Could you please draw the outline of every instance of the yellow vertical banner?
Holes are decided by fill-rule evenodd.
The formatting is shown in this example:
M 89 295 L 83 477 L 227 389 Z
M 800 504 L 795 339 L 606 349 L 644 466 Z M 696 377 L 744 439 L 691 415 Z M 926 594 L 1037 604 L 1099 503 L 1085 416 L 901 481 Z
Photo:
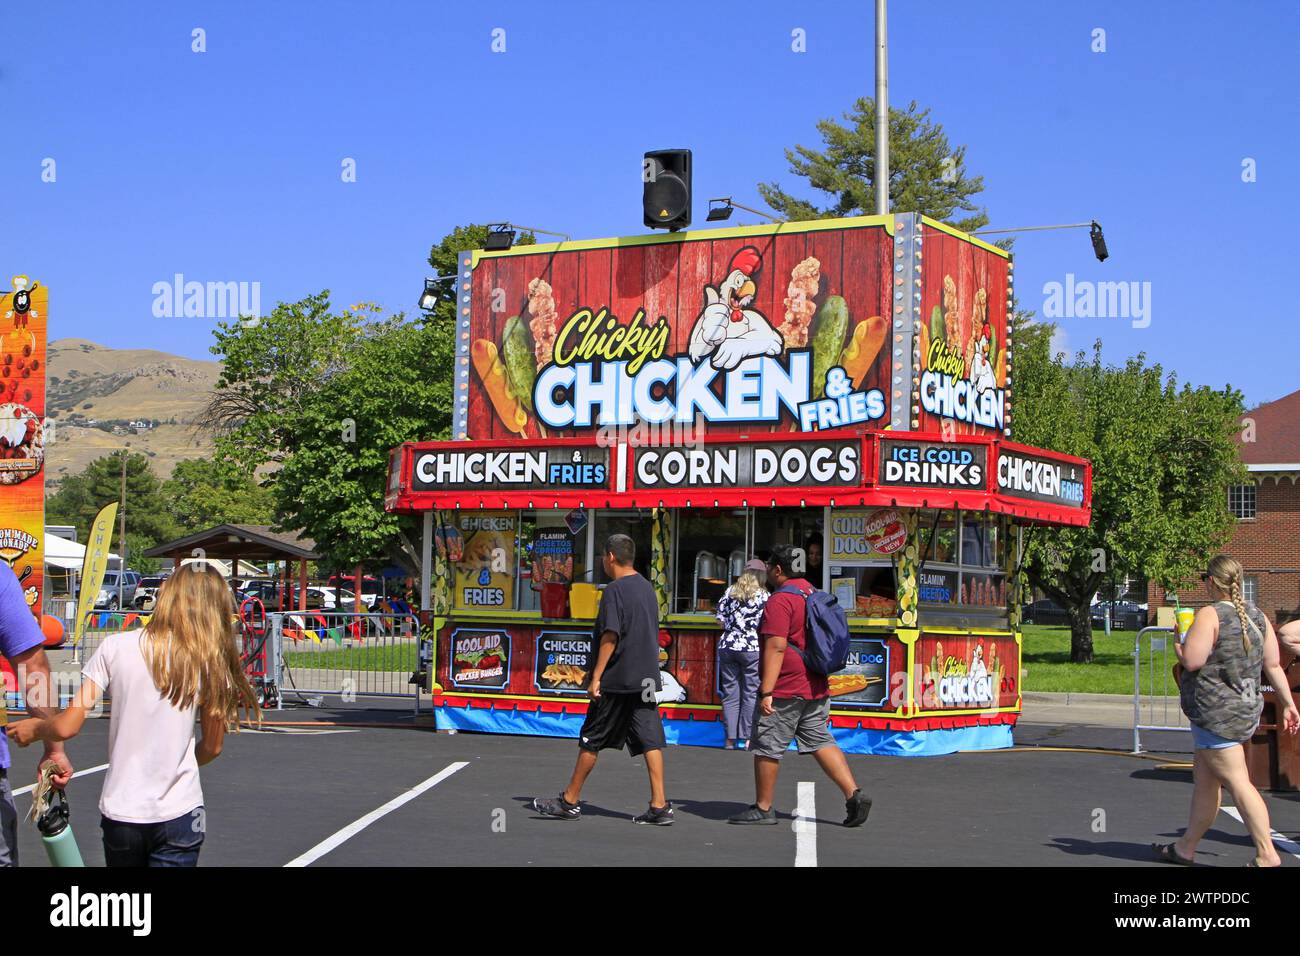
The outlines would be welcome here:
M 113 525 L 117 514 L 118 502 L 112 502 L 100 510 L 91 526 L 81 573 L 77 619 L 75 625 L 74 645 L 78 645 L 82 639 L 88 615 L 93 611 L 96 598 L 102 585 L 109 558 Z

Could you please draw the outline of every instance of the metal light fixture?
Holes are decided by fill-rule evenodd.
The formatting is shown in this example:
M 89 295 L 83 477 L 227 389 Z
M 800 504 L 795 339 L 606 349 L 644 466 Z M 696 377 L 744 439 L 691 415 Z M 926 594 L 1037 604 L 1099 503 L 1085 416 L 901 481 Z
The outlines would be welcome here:
M 710 209 L 706 217 L 706 221 L 724 221 L 729 219 L 734 209 L 740 209 L 778 223 L 784 222 L 785 220 L 734 201 L 731 197 L 709 199 Z M 721 204 L 715 208 L 715 204 Z
M 510 249 L 515 241 L 516 233 L 511 227 L 509 223 L 488 224 L 489 231 L 483 248 L 487 251 L 501 251 Z
M 1108 257 L 1108 251 L 1101 225 L 1095 220 L 1091 222 L 1090 232 L 1090 236 L 1094 251 L 1099 262 L 1104 262 Z
M 1094 252 L 1099 262 L 1104 262 L 1109 256 L 1108 250 L 1100 224 L 1094 220 L 1090 222 L 1069 224 L 1049 225 L 990 230 L 979 230 L 969 234 L 973 236 L 1064 229 L 1088 228 Z
M 433 311 L 438 301 L 437 282 L 436 278 L 426 278 L 424 281 L 424 287 L 419 299 L 419 307 L 422 311 L 429 312 Z

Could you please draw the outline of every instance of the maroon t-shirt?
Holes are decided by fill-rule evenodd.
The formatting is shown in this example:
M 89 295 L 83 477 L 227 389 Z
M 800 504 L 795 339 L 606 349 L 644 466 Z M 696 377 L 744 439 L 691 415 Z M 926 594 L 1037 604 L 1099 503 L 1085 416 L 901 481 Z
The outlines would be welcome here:
M 795 649 L 803 650 L 806 646 L 805 635 L 806 602 L 804 598 L 777 590 L 766 603 L 759 629 L 760 636 L 765 643 L 768 636 L 784 636 L 788 641 L 779 675 L 774 690 L 774 699 L 800 697 L 811 700 L 829 697 L 828 681 L 825 675 L 810 673 L 801 655 Z M 806 579 L 788 579 L 786 585 L 795 587 L 805 594 L 814 589 Z

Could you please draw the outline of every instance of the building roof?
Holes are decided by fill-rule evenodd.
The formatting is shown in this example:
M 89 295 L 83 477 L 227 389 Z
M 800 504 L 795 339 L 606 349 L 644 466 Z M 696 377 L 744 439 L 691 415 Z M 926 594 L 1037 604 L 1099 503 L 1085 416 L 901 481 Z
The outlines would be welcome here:
M 1277 400 L 1259 406 L 1247 412 L 1242 420 L 1242 428 L 1236 435 L 1242 461 L 1253 471 L 1300 471 L 1300 391 L 1295 391 Z M 1244 439 L 1253 437 L 1253 441 Z
M 223 524 L 175 540 L 159 544 L 145 551 L 146 557 L 189 557 L 238 558 L 256 561 L 301 559 L 306 560 L 319 560 L 321 556 L 315 552 L 315 541 L 295 533 L 277 532 L 271 526 Z M 202 549 L 202 555 L 194 555 L 195 549 Z

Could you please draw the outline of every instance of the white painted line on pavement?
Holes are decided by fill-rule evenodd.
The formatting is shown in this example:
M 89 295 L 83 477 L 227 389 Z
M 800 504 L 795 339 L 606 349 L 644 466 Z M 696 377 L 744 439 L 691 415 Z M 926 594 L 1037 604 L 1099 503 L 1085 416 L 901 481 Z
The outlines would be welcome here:
M 78 769 L 74 771 L 73 780 L 83 776 L 108 769 L 109 764 L 105 764 L 85 769 Z M 12 795 L 17 796 L 33 791 L 36 785 L 34 784 L 19 789 L 13 790 Z
M 811 782 L 799 782 L 797 788 L 797 802 L 794 821 L 792 825 L 796 835 L 796 867 L 817 867 L 815 784 Z
M 1273 842 L 1282 850 L 1300 859 L 1300 845 L 1276 831 L 1270 830 Z M 1244 821 L 1239 811 L 1234 806 L 1221 806 L 1223 811 L 1244 825 Z
M 286 863 L 284 867 L 305 867 L 334 849 L 379 819 L 414 799 L 468 765 L 467 761 L 458 761 L 451 764 L 438 773 L 355 821 L 337 832 L 298 857 Z

